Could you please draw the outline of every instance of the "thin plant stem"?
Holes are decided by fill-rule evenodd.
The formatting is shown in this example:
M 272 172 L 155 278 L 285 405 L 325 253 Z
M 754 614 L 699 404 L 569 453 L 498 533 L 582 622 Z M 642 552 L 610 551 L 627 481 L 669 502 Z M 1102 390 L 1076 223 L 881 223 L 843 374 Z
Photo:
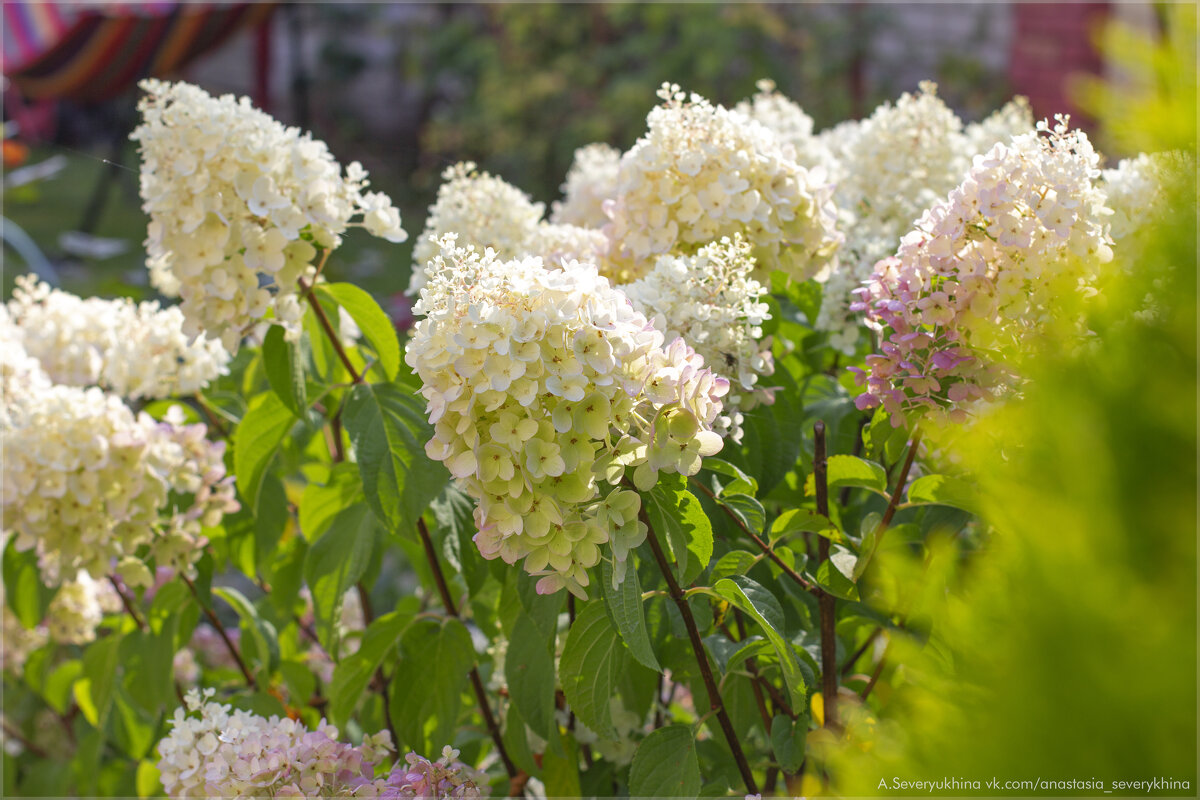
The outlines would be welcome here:
M 877 551 L 883 537 L 890 525 L 898 508 L 915 456 L 920 444 L 920 433 L 915 433 L 911 441 L 908 452 L 898 476 L 896 485 L 889 499 L 889 503 L 874 532 L 873 541 L 869 552 L 865 554 L 865 563 L 869 563 Z
M 332 346 L 350 375 L 354 384 L 359 384 L 363 382 L 363 377 L 353 366 L 339 338 L 333 328 L 323 308 L 313 292 L 313 287 L 306 283 L 303 278 L 297 278 L 302 291 Z
M 639 511 L 640 520 L 647 528 L 647 540 L 667 584 L 671 596 L 683 619 L 709 698 L 712 711 L 716 715 L 747 789 L 748 794 L 758 794 L 757 785 L 729 716 L 722 701 L 696 622 L 682 590 L 677 582 L 643 506 Z
M 706 485 L 692 477 L 690 483 L 698 488 L 724 510 L 726 514 L 762 551 L 768 557 L 791 579 L 806 591 L 813 592 L 818 591 L 817 587 L 800 575 L 791 567 L 759 536 L 747 527 L 741 519 L 726 506 L 718 501 L 715 495 Z
M 206 418 L 210 427 L 216 431 L 221 438 L 229 439 L 229 431 L 221 421 L 213 409 L 204 398 L 201 394 L 198 393 L 193 396 L 194 401 Z
M 391 714 L 389 698 L 390 681 L 383 672 L 382 664 L 375 669 L 374 679 L 381 697 L 383 713 L 385 723 L 394 743 L 399 742 Z M 356 583 L 356 588 L 362 610 L 365 628 L 374 620 L 373 607 L 368 590 L 364 584 L 360 581 Z
M 765 730 L 769 733 L 771 729 L 771 716 L 767 709 L 763 695 L 762 689 L 759 685 L 760 678 L 754 658 L 748 658 L 747 663 L 747 668 L 752 677 L 751 685 L 757 707 L 764 724 Z M 740 613 L 735 609 L 735 619 L 739 634 L 739 641 L 745 640 L 745 626 Z
M 887 661 L 888 652 L 886 649 L 880 659 L 867 684 L 860 693 L 861 699 L 865 700 L 869 695 L 877 683 L 885 666 Z
M 238 666 L 250 688 L 257 690 L 257 681 L 247 667 L 237 647 L 229 636 L 223 624 L 212 609 L 202 602 L 193 582 L 185 575 L 180 572 L 180 577 L 188 587 L 194 598 L 225 644 L 232 657 Z
M 147 631 L 147 626 L 145 622 L 137 611 L 132 599 L 125 592 L 120 584 L 115 577 L 110 575 L 109 580 L 114 589 L 121 600 L 125 609 L 137 626 L 139 631 Z
M 491 710 L 485 689 L 477 669 L 472 667 L 469 674 L 470 680 L 485 722 L 501 759 L 510 778 L 517 778 L 518 770 L 508 755 L 499 726 Z M 447 612 L 453 617 L 459 618 L 459 614 L 445 579 L 427 527 L 423 519 L 417 519 L 417 528 L 440 595 Z
M 36 757 L 44 759 L 50 758 L 49 753 L 44 749 L 36 744 L 27 737 L 6 719 L 3 719 L 3 729 L 6 736 L 19 742 L 22 746 Z
M 884 628 L 877 626 L 868 636 L 864 642 L 856 650 L 852 655 L 847 658 L 843 665 L 841 673 L 844 678 L 852 672 L 854 665 L 858 660 L 878 637 Z
M 838 678 L 836 647 L 836 598 L 827 591 L 821 590 L 818 600 L 820 623 L 820 638 L 825 727 L 835 730 L 839 727 L 837 708 Z M 814 482 L 818 514 L 829 517 L 826 443 L 824 422 L 819 420 L 814 424 Z M 830 549 L 830 539 L 819 536 L 818 549 L 818 567 L 829 559 Z

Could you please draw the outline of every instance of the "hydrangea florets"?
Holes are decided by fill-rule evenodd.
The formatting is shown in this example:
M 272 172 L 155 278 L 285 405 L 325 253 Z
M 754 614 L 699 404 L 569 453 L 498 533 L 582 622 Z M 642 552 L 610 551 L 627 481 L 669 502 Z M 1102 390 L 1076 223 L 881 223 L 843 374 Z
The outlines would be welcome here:
M 439 760 L 433 761 L 410 752 L 405 757 L 407 766 L 398 764 L 390 774 L 378 797 L 383 798 L 478 798 L 487 795 L 487 787 L 480 788 L 485 776 L 459 761 L 459 751 L 446 745 Z
M 714 428 L 740 441 L 742 411 L 752 408 L 761 400 L 771 401 L 771 392 L 757 387 L 758 377 L 772 375 L 774 367 L 769 341 L 763 338 L 762 324 L 770 318 L 769 307 L 762 299 L 768 292 L 752 275 L 755 267 L 749 244 L 739 234 L 702 247 L 695 257 L 661 256 L 648 276 L 620 288 L 634 304 L 668 340 L 680 336 L 701 355 L 710 368 L 730 379 L 731 391 Z
M 440 240 L 441 254 L 431 261 L 429 279 L 413 312 L 419 316 L 405 356 L 421 380 L 435 434 L 425 448 L 430 457 L 444 463 L 476 502 L 477 545 L 484 557 L 524 563 L 525 571 L 540 577 L 537 590 L 546 593 L 566 588 L 583 597 L 589 581 L 586 570 L 601 561 L 601 545 L 610 545 L 616 581 L 623 577 L 628 551 L 646 535 L 638 516 L 641 501 L 635 492 L 619 489 L 603 492 L 599 483 L 619 484 L 628 469 L 639 489 L 654 486 L 659 470 L 695 474 L 703 456 L 719 451 L 722 439 L 710 429 L 720 414 L 729 383 L 704 366 L 703 359 L 680 338 L 664 347 L 664 337 L 593 266 L 571 262 L 558 269 L 546 269 L 539 257 L 501 261 L 494 252 L 458 248 L 452 235 Z
M 790 144 L 795 150 L 797 162 L 804 167 L 811 168 L 824 165 L 829 156 L 827 149 L 814 135 L 814 121 L 796 102 L 777 91 L 775 82 L 769 79 L 761 79 L 756 84 L 759 91 L 749 99 L 741 101 L 734 107 L 734 111 L 758 122 L 769 129 L 784 142 Z
M 70 644 L 85 644 L 96 639 L 95 633 L 105 613 L 114 613 L 121 610 L 121 602 L 114 588 L 106 581 L 95 581 L 86 571 L 80 571 L 74 580 L 63 583 L 48 607 L 46 622 L 51 638 L 56 642 Z
M 445 233 L 456 233 L 464 246 L 471 245 L 480 250 L 491 247 L 502 258 L 517 258 L 528 254 L 544 212 L 544 204 L 533 202 L 527 194 L 501 178 L 477 169 L 475 162 L 461 162 L 448 167 L 443 173 L 436 201 L 430 208 L 423 232 L 414 246 L 414 265 L 408 293 L 415 296 L 425 284 L 428 265 L 440 252 L 437 242 Z
M 1014 137 L 1034 131 L 1036 127 L 1027 97 L 1017 95 L 981 121 L 967 124 L 964 129 L 968 151 L 972 156 L 985 153 L 997 143 L 1009 143 Z
M 895 103 L 883 103 L 868 118 L 859 123 L 840 154 L 840 179 L 835 196 L 846 237 L 836 268 L 826 278 L 816 328 L 832 333 L 831 344 L 836 348 L 851 353 L 858 339 L 858 320 L 849 310 L 851 292 L 870 276 L 877 261 L 894 253 L 902 237 L 926 208 L 941 199 L 960 182 L 970 163 L 960 118 L 937 96 L 935 84 L 923 82 L 917 94 L 904 93 Z
M 352 223 L 395 243 L 407 239 L 398 211 L 384 194 L 367 192 L 367 174 L 356 161 L 343 172 L 324 143 L 283 124 L 251 106 L 249 98 L 213 97 L 190 84 L 145 80 L 139 85 L 147 94 L 138 105 L 144 120 L 130 137 L 140 143 L 142 207 L 151 217 L 147 242 L 152 282 L 166 294 L 181 296 L 186 335 L 194 336 L 203 331 L 222 341 L 228 351 L 235 352 L 246 329 L 274 310 L 274 319 L 297 336 L 300 316 L 298 280 L 313 273 L 317 246 L 327 251 L 340 245 L 340 236 Z
M 98 579 L 110 574 L 120 559 L 133 556 L 145 544 L 157 563 L 187 569 L 201 554 L 203 525 L 218 525 L 224 513 L 238 509 L 231 477 L 226 477 L 223 458 L 224 444 L 205 440 L 205 425 L 184 425 L 180 414 L 170 414 L 162 423 L 143 413 L 136 416 L 120 399 L 99 389 L 37 383 L 13 390 L 6 377 L 4 413 L 0 418 L 4 466 L 0 497 L 4 528 L 15 532 L 17 549 L 35 549 L 44 582 L 53 587 L 82 569 Z
M 81 298 L 51 287 L 30 275 L 17 278 L 13 296 L 6 306 L 26 352 L 37 359 L 53 382 L 78 386 L 98 385 L 128 399 L 158 398 L 185 395 L 200 391 L 228 369 L 229 354 L 219 341 L 201 336 L 190 342 L 183 330 L 184 318 L 178 307 L 160 308 L 156 301 L 136 303 L 128 299 Z
M 1054 127 L 1039 122 L 1039 131 L 1021 136 L 978 157 L 964 182 L 922 216 L 913 232 L 904 236 L 896 256 L 880 261 L 853 309 L 866 312 L 868 324 L 881 332 L 880 352 L 867 358 L 867 371 L 854 369 L 867 391 L 855 400 L 860 409 L 883 405 L 896 425 L 922 414 L 945 415 L 952 421 L 964 421 L 973 402 L 994 397 L 1013 386 L 1012 370 L 994 355 L 1037 333 L 1057 302 L 1056 293 L 1065 289 L 1088 292 L 1099 265 L 1112 259 L 1104 192 L 1097 187 L 1098 156 L 1083 131 L 1069 130 L 1062 116 Z
M 389 790 L 384 778 L 375 778 L 375 765 L 381 763 L 393 749 L 388 731 L 364 737 L 363 744 L 356 747 L 337 740 L 338 729 L 322 722 L 316 731 L 308 731 L 302 722 L 274 716 L 266 718 L 210 701 L 213 691 L 191 689 L 186 696 L 187 711 L 179 707 L 170 721 L 172 731 L 158 743 L 160 779 L 167 794 L 178 797 L 379 797 Z
M 621 152 L 608 144 L 596 143 L 577 149 L 565 180 L 561 187 L 563 199 L 552 204 L 550 219 L 552 223 L 573 225 L 585 228 L 598 228 L 608 223 L 608 217 L 604 210 L 605 204 L 616 197 Z
M 1115 241 L 1120 242 L 1137 233 L 1166 210 L 1168 195 L 1166 188 L 1169 170 L 1173 167 L 1193 167 L 1176 154 L 1163 153 L 1155 154 L 1142 153 L 1134 157 L 1121 160 L 1116 167 L 1103 170 L 1102 175 L 1103 184 L 1113 216 L 1111 222 L 1111 232 Z
M 760 123 L 744 115 L 712 104 L 695 93 L 689 99 L 677 86 L 664 84 L 658 95 L 666 101 L 649 112 L 647 133 L 621 158 L 617 194 L 608 228 L 619 282 L 628 282 L 649 272 L 656 256 L 672 252 L 694 253 L 699 247 L 723 236 L 741 232 L 752 245 L 757 262 L 764 273 L 777 268 L 797 279 L 813 276 L 834 259 L 840 242 L 831 190 L 819 170 L 811 172 L 796 162 L 796 150 Z

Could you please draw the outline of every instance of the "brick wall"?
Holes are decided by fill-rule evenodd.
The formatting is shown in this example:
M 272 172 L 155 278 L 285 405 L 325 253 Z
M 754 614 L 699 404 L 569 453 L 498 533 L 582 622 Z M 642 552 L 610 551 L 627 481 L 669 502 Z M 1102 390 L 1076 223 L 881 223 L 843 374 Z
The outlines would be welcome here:
M 1013 91 L 1028 96 L 1036 118 L 1047 117 L 1060 112 L 1071 113 L 1077 122 L 1086 124 L 1086 120 L 1070 100 L 1068 88 L 1070 75 L 1081 73 L 1101 74 L 1104 69 L 1103 61 L 1093 45 L 1094 30 L 1109 16 L 1111 4 L 1104 2 L 1088 3 L 1018 3 L 1011 8 L 1014 18 L 1014 35 L 1011 40 L 1008 72 Z

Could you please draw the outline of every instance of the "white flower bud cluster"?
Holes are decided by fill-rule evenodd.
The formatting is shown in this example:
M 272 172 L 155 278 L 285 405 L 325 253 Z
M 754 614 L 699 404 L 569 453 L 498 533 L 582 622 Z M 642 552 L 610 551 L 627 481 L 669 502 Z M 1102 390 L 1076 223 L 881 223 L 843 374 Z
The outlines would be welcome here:
M 430 208 L 422 234 L 414 246 L 412 275 L 408 291 L 409 295 L 417 295 L 425 283 L 429 262 L 439 254 L 438 240 L 447 233 L 457 233 L 464 246 L 473 244 L 477 249 L 492 248 L 503 258 L 517 258 L 530 254 L 530 247 L 538 237 L 538 228 L 544 212 L 544 204 L 532 202 L 529 196 L 516 187 L 500 178 L 477 170 L 475 162 L 460 162 L 444 170 L 435 203 Z
M 160 779 L 166 794 L 177 797 L 376 797 L 388 789 L 384 779 L 374 779 L 374 766 L 387 758 L 393 749 L 388 731 L 366 736 L 358 748 L 338 741 L 338 729 L 322 722 L 317 731 L 309 732 L 301 721 L 273 716 L 266 718 L 210 701 L 214 691 L 191 689 L 185 697 L 188 713 L 179 707 L 170 721 L 172 731 L 158 743 Z
M 106 580 L 96 581 L 85 571 L 80 570 L 73 581 L 63 583 L 49 605 L 47 612 L 46 622 L 51 638 L 56 642 L 68 644 L 84 644 L 96 640 L 95 632 L 105 613 L 117 613 L 123 608 L 117 592 Z
M 967 124 L 964 129 L 968 153 L 972 156 L 985 153 L 997 143 L 1009 143 L 1014 137 L 1034 131 L 1035 127 L 1032 110 L 1026 97 L 1018 95 L 981 121 Z
M 397 243 L 407 239 L 398 212 L 385 195 L 366 191 L 366 171 L 355 161 L 343 172 L 324 143 L 283 125 L 251 106 L 249 98 L 213 97 L 190 84 L 145 80 L 139 84 L 147 94 L 138 105 L 144 120 L 130 137 L 140 143 L 142 207 L 151 217 L 147 242 L 151 275 L 160 290 L 179 294 L 188 337 L 204 331 L 235 353 L 245 330 L 273 309 L 275 320 L 298 336 L 300 315 L 297 280 L 311 273 L 317 247 L 333 250 L 354 218 L 371 234 Z
M 904 93 L 895 103 L 884 103 L 858 125 L 854 135 L 845 145 L 841 158 L 842 177 L 835 192 L 846 240 L 836 269 L 828 276 L 815 328 L 831 332 L 831 346 L 852 353 L 858 337 L 858 320 L 849 311 L 852 290 L 870 276 L 877 261 L 894 253 L 902 235 L 908 231 L 923 211 L 942 198 L 960 182 L 970 163 L 960 118 L 937 96 L 935 83 L 923 82 L 917 94 Z
M 596 265 L 601 274 L 606 274 L 606 265 L 609 246 L 608 240 L 601 229 L 586 228 L 569 224 L 559 224 L 543 222 L 537 227 L 535 235 L 523 255 L 540 256 L 545 264 L 551 267 L 558 267 L 572 261 L 578 261 Z
M 750 246 L 738 233 L 701 248 L 695 257 L 661 256 L 648 276 L 620 288 L 634 304 L 668 340 L 681 337 L 700 354 L 713 371 L 730 379 L 732 389 L 714 428 L 740 442 L 742 411 L 752 408 L 761 400 L 770 400 L 770 392 L 756 388 L 759 377 L 772 375 L 774 367 L 769 340 L 763 341 L 762 323 L 770 318 L 769 306 L 761 300 L 768 292 L 752 275 L 755 265 Z
M 593 266 L 571 262 L 558 269 L 546 269 L 539 258 L 500 261 L 495 252 L 458 248 L 451 234 L 439 241 L 442 252 L 430 262 L 429 279 L 413 312 L 419 316 L 405 358 L 421 379 L 434 434 L 425 451 L 446 466 L 476 502 L 477 546 L 486 558 L 500 557 L 510 564 L 523 560 L 526 571 L 541 578 L 537 589 L 544 594 L 566 588 L 583 597 L 589 569 L 601 560 L 600 546 L 610 544 L 616 574 L 623 575 L 628 550 L 646 535 L 637 517 L 640 501 L 636 493 L 618 489 L 602 495 L 598 481 L 619 484 L 628 469 L 639 488 L 652 487 L 660 470 L 694 475 L 703 456 L 719 451 L 722 439 L 712 430 L 728 387 L 681 338 L 664 347 L 664 338 Z
M 825 165 L 829 157 L 828 149 L 814 134 L 814 120 L 795 102 L 776 90 L 776 84 L 771 79 L 762 79 L 755 84 L 759 90 L 754 96 L 737 104 L 733 110 L 758 122 L 768 128 L 782 141 L 791 145 L 795 150 L 797 163 L 809 169 Z
M 1164 190 L 1163 171 L 1169 165 L 1164 154 L 1144 154 L 1121 160 L 1115 168 L 1102 170 L 1103 186 L 1113 213 L 1111 220 L 1111 233 L 1114 240 L 1120 242 L 1134 234 L 1163 213 L 1166 207 L 1167 195 Z
M 608 229 L 620 283 L 631 281 L 651 270 L 656 256 L 672 252 L 688 254 L 723 236 L 741 232 L 752 245 L 757 262 L 764 273 L 778 268 L 797 280 L 816 274 L 835 258 L 840 241 L 831 191 L 819 171 L 812 173 L 797 163 L 795 150 L 759 122 L 693 95 L 688 99 L 678 86 L 665 84 L 658 94 L 665 102 L 648 113 L 648 132 L 621 158 L 617 196 Z
M 855 400 L 861 409 L 882 404 L 898 426 L 908 415 L 945 414 L 952 421 L 965 420 L 970 404 L 1012 387 L 1011 368 L 996 360 L 995 354 L 1037 332 L 1060 291 L 1089 292 L 1101 264 L 1112 259 L 1104 192 L 1099 187 L 1099 158 L 1083 131 L 1069 130 L 1065 116 L 1054 127 L 1039 122 L 1038 131 L 1018 137 L 977 157 L 965 181 L 919 219 L 915 230 L 903 237 L 896 257 L 881 261 L 854 308 L 867 312 L 868 323 L 882 332 L 880 353 L 867 358 L 867 371 L 855 370 L 869 391 Z
M 0 500 L 4 529 L 15 531 L 17 548 L 36 550 L 44 582 L 53 587 L 81 569 L 98 579 L 110 574 L 117 560 L 134 555 L 142 545 L 150 545 L 150 556 L 165 565 L 187 568 L 200 556 L 201 526 L 218 524 L 223 513 L 237 509 L 232 480 L 224 475 L 223 444 L 207 442 L 203 425 L 182 425 L 177 418 L 158 423 L 147 414 L 136 415 L 118 398 L 95 388 L 52 385 L 33 391 L 26 387 L 6 393 L 2 443 L 4 464 Z M 184 508 L 172 507 L 171 494 L 192 498 Z
M 604 204 L 616 198 L 621 152 L 607 143 L 594 143 L 576 150 L 565 180 L 561 187 L 564 199 L 552 203 L 550 221 L 559 224 L 567 224 L 587 228 L 600 228 L 610 220 L 604 210 Z
M 220 341 L 200 336 L 190 343 L 183 331 L 184 317 L 177 307 L 160 308 L 156 302 L 135 303 L 128 299 L 82 298 L 56 289 L 30 275 L 16 278 L 16 287 L 7 307 L 27 353 L 39 360 L 49 377 L 56 383 L 78 386 L 98 385 L 128 399 L 159 398 L 192 394 L 204 388 L 227 370 L 229 355 Z

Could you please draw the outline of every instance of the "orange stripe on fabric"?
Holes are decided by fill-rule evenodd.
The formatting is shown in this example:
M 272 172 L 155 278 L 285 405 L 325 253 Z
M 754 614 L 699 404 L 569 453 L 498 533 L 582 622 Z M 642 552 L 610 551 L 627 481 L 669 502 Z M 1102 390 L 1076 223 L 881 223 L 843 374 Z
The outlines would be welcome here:
M 167 38 L 146 74 L 157 76 L 167 74 L 177 69 L 188 53 L 192 42 L 198 30 L 202 28 L 208 12 L 190 13 L 185 10 L 181 15 L 177 23 L 173 25 Z
M 127 20 L 106 20 L 101 22 L 94 34 L 83 46 L 77 55 L 56 72 L 45 76 L 27 78 L 21 82 L 23 89 L 29 97 L 63 97 L 72 94 L 77 86 L 85 84 L 91 74 L 95 72 L 107 54 L 111 53 L 114 47 L 119 46 L 133 21 Z

